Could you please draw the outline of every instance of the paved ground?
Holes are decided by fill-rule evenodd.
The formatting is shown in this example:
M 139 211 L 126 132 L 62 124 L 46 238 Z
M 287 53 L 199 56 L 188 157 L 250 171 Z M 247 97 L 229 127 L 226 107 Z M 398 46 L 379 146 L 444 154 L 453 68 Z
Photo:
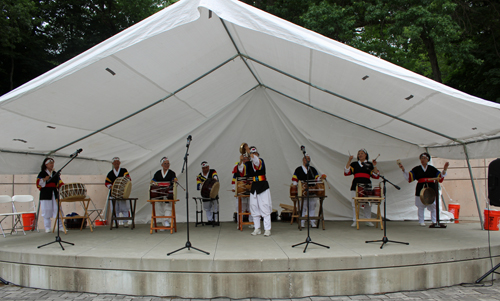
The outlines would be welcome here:
M 500 300 L 500 281 L 483 281 L 483 283 L 478 285 L 468 284 L 457 286 L 419 291 L 402 292 L 372 295 L 339 296 L 325 297 L 315 297 L 295 299 L 270 299 L 271 301 L 275 300 L 284 301 L 288 300 L 299 301 L 320 301 L 343 300 L 421 300 L 446 300 L 471 301 Z M 10 285 L 6 285 L 0 284 L 0 300 L 77 300 L 81 301 L 116 300 L 132 300 L 136 301 L 141 300 L 150 301 L 157 300 L 186 301 L 190 300 L 195 301 L 210 300 L 210 299 L 179 299 L 167 297 L 162 298 L 149 296 L 133 296 L 109 294 L 100 294 L 78 293 L 26 288 Z M 246 301 L 263 301 L 268 299 L 233 299 L 231 300 Z M 229 301 L 232 299 L 222 298 L 212 299 L 212 301 Z

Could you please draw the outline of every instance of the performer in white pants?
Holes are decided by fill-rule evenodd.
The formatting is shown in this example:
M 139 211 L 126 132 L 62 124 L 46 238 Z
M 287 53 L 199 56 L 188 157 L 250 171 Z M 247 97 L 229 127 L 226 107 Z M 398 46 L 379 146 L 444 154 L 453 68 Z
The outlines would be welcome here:
M 326 179 L 326 175 L 324 174 L 320 177 L 317 171 L 314 167 L 309 165 L 309 170 L 307 169 L 307 165 L 310 161 L 310 155 L 306 154 L 302 159 L 303 163 L 302 166 L 297 167 L 292 177 L 292 185 L 298 186 L 297 185 L 299 181 L 305 181 L 309 180 L 309 183 L 313 181 L 315 182 L 319 182 L 323 179 Z M 310 193 L 309 201 L 309 205 L 307 204 L 307 200 L 304 200 L 304 202 L 301 216 L 307 216 L 307 208 L 309 207 L 310 213 L 310 217 L 315 217 L 315 210 L 318 198 Z M 312 227 L 316 227 L 316 221 L 312 220 L 311 219 L 310 224 Z M 305 227 L 305 220 L 301 220 L 301 227 Z M 313 186 L 316 184 L 309 184 L 309 186 Z
M 115 181 L 119 177 L 126 177 L 131 180 L 131 178 L 127 170 L 127 169 L 120 167 L 121 162 L 119 157 L 114 157 L 112 160 L 113 169 L 108 173 L 105 182 L 105 186 L 109 189 L 111 189 Z M 116 205 L 115 212 L 117 217 L 121 216 L 124 217 L 130 217 L 129 213 L 130 207 L 129 203 L 125 200 L 120 201 L 115 201 Z M 124 220 L 119 220 L 119 224 L 125 226 L 123 227 L 128 227 L 128 224 L 124 224 Z M 110 204 L 112 207 L 112 202 Z M 131 221 L 128 222 L 131 224 Z M 114 209 L 110 208 L 112 210 Z
M 350 189 L 351 191 L 351 201 L 353 212 L 353 220 L 352 227 L 356 227 L 356 215 L 354 197 L 356 197 L 356 187 L 358 183 L 367 185 L 371 188 L 371 182 L 370 178 L 379 179 L 379 173 L 376 164 L 377 164 L 376 160 L 373 160 L 373 163 L 368 161 L 369 157 L 368 153 L 365 148 L 358 151 L 357 157 L 357 161 L 350 163 L 353 159 L 352 155 L 350 156 L 348 161 L 344 170 L 344 176 L 355 175 Z M 364 212 L 365 218 L 371 218 L 371 205 L 367 202 L 364 206 Z M 373 228 L 374 224 L 370 222 L 366 222 L 367 227 L 368 226 Z
M 203 161 L 201 164 L 202 171 L 197 177 L 197 190 L 201 190 L 203 183 L 208 179 L 212 178 L 218 181 L 218 176 L 216 170 L 210 169 L 209 165 L 207 161 Z M 203 207 L 206 213 L 207 219 L 207 225 L 213 225 L 215 221 L 214 220 L 214 212 L 218 212 L 218 194 L 215 199 L 207 200 L 203 200 Z
M 246 176 L 253 177 L 253 180 L 250 193 L 250 210 L 253 220 L 255 228 L 251 235 L 257 235 L 261 234 L 260 225 L 261 216 L 264 220 L 264 236 L 269 237 L 271 234 L 271 225 L 272 201 L 268 182 L 266 176 L 266 167 L 263 159 L 259 158 L 259 154 L 255 146 L 249 147 L 246 144 L 246 152 L 250 154 L 250 161 L 243 163 L 243 155 L 240 156 L 240 163 L 238 166 L 238 170 Z
M 436 168 L 428 163 L 431 159 L 431 157 L 427 152 L 420 154 L 419 158 L 422 165 L 414 167 L 410 172 L 405 170 L 402 164 L 398 160 L 398 164 L 401 169 L 406 180 L 410 183 L 415 180 L 418 182 L 416 187 L 415 196 L 415 205 L 418 209 L 418 218 L 420 226 L 425 226 L 424 215 L 425 208 L 431 212 L 431 220 L 433 224 L 436 223 L 436 204 L 434 201 L 432 204 L 428 205 L 423 204 L 420 198 L 420 192 L 425 187 L 431 187 L 437 194 L 438 192 L 434 179 L 438 177 L 440 184 L 446 175 L 449 162 L 446 162 L 444 166 L 443 172 L 441 172 Z
M 58 209 L 57 200 L 59 193 L 58 189 L 64 184 L 54 170 L 54 158 L 46 158 L 43 162 L 40 172 L 37 177 L 36 185 L 40 192 L 40 207 L 44 221 L 45 232 L 47 233 L 51 232 L 51 218 L 58 218 L 57 214 Z M 59 229 L 63 229 L 62 221 L 59 218 Z
M 158 170 L 154 175 L 151 181 L 151 185 L 158 185 L 157 182 L 177 182 L 176 173 L 168 168 L 171 166 L 167 157 L 163 157 L 160 161 L 162 169 Z M 171 216 L 172 204 L 165 202 L 155 202 L 155 208 L 157 216 Z M 163 220 L 164 227 L 170 227 L 170 219 L 167 218 Z M 164 230 L 159 230 L 162 231 Z
M 244 174 L 239 172 L 238 167 L 239 163 L 237 162 L 234 167 L 233 169 L 232 186 L 232 191 L 235 192 L 237 187 L 235 187 L 236 183 L 236 178 L 240 177 L 244 177 Z M 242 197 L 241 200 L 242 212 L 250 212 L 249 201 L 249 197 Z M 236 204 L 235 202 L 236 208 L 236 212 L 238 212 L 239 202 L 239 198 L 237 197 L 235 198 Z M 247 156 L 243 156 L 243 163 L 245 163 L 249 161 L 250 160 Z M 253 222 L 253 217 L 249 214 L 248 219 L 249 222 Z M 249 225 L 249 228 L 254 228 L 254 225 Z M 236 229 L 239 229 L 238 225 Z

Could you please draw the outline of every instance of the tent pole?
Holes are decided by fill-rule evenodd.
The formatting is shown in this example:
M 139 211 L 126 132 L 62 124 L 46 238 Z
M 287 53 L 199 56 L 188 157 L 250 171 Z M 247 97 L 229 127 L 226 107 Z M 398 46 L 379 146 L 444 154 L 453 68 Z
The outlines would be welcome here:
M 483 220 L 481 212 L 480 204 L 479 203 L 476 189 L 475 184 L 474 178 L 471 167 L 467 150 L 467 147 L 464 143 L 463 146 L 465 154 L 469 172 L 471 180 L 475 198 L 479 216 L 481 226 L 481 230 L 483 230 Z

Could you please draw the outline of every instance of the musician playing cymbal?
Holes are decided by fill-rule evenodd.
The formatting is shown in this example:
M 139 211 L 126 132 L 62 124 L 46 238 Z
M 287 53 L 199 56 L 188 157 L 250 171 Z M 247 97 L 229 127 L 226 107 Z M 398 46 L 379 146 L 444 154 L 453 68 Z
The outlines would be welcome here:
M 255 230 L 250 234 L 257 235 L 261 234 L 260 225 L 261 216 L 264 220 L 264 236 L 269 237 L 271 234 L 271 223 L 272 203 L 269 185 L 266 176 L 266 167 L 263 159 L 259 158 L 259 154 L 255 146 L 248 147 L 246 144 L 246 152 L 250 154 L 250 161 L 243 163 L 243 155 L 240 156 L 240 163 L 238 166 L 238 170 L 246 176 L 253 177 L 250 194 L 250 211 L 253 218 Z
M 209 165 L 206 161 L 202 161 L 201 166 L 202 172 L 200 172 L 196 179 L 197 181 L 197 190 L 201 190 L 204 182 L 208 179 L 212 178 L 218 180 L 218 176 L 216 170 L 210 169 Z M 203 207 L 206 213 L 207 219 L 208 220 L 207 225 L 214 225 L 214 212 L 218 212 L 217 201 L 211 200 L 207 200 L 203 199 Z M 218 195 L 217 195 L 215 199 L 218 199 Z
M 115 181 L 119 177 L 127 177 L 130 181 L 131 178 L 126 168 L 120 168 L 121 162 L 119 157 L 114 157 L 112 160 L 112 164 L 113 168 L 107 175 L 105 182 L 105 186 L 109 189 L 111 189 Z M 118 218 L 120 214 L 124 217 L 129 217 L 129 209 L 130 211 L 129 203 L 125 200 L 120 201 L 116 201 L 116 207 L 115 209 L 116 215 Z M 123 220 L 119 220 L 119 224 L 125 227 L 129 225 L 125 224 Z
M 424 220 L 424 211 L 427 207 L 431 214 L 431 220 L 434 225 L 436 222 L 436 201 L 429 205 L 423 204 L 420 198 L 420 193 L 424 186 L 432 188 L 437 193 L 438 193 L 436 185 L 434 181 L 437 177 L 441 183 L 446 175 L 449 162 L 445 163 L 443 171 L 441 172 L 436 168 L 428 163 L 431 159 L 431 157 L 426 151 L 419 156 L 421 164 L 422 165 L 414 167 L 410 172 L 406 171 L 399 159 L 398 161 L 398 165 L 401 169 L 406 180 L 410 183 L 415 180 L 417 180 L 415 195 L 415 205 L 418 209 L 418 217 L 420 226 L 426 226 Z
M 353 220 L 352 227 L 356 227 L 356 215 L 354 197 L 356 197 L 356 190 L 357 184 L 363 184 L 371 188 L 371 182 L 370 178 L 379 179 L 379 172 L 376 166 L 377 162 L 373 159 L 373 163 L 368 161 L 369 157 L 368 153 L 366 149 L 360 149 L 357 154 L 357 161 L 352 163 L 353 157 L 351 154 L 344 170 L 344 175 L 346 176 L 353 175 L 354 177 L 351 187 L 351 201 L 353 212 Z M 371 218 L 371 204 L 367 203 L 364 206 L 364 212 L 365 218 Z M 368 226 L 373 228 L 374 224 L 370 222 L 366 222 L 367 227 Z
M 160 161 L 162 169 L 158 170 L 154 175 L 151 181 L 151 185 L 157 185 L 157 182 L 177 182 L 176 173 L 170 169 L 170 163 L 167 157 L 163 157 Z M 171 216 L 172 205 L 167 202 L 155 202 L 155 208 L 158 216 Z M 167 217 L 163 222 L 165 227 L 170 227 L 170 222 Z M 164 231 L 163 229 L 159 231 Z
M 305 153 L 305 155 L 302 159 L 302 165 L 296 168 L 294 173 L 292 177 L 292 184 L 297 186 L 299 181 L 305 181 L 309 180 L 309 183 L 313 181 L 315 182 L 319 182 L 323 179 L 326 179 L 326 175 L 323 173 L 320 177 L 317 171 L 314 167 L 309 165 L 309 169 L 307 169 L 307 163 L 311 160 L 309 155 Z M 315 217 L 315 210 L 318 198 L 316 197 L 310 191 L 309 204 L 307 206 L 307 200 L 304 200 L 302 212 L 302 216 L 306 216 L 307 212 L 308 207 L 310 211 L 310 217 Z M 316 221 L 311 219 L 310 224 L 312 227 L 316 227 Z M 301 227 L 305 227 L 305 220 L 301 220 Z M 309 184 L 309 187 L 313 186 L 316 184 Z

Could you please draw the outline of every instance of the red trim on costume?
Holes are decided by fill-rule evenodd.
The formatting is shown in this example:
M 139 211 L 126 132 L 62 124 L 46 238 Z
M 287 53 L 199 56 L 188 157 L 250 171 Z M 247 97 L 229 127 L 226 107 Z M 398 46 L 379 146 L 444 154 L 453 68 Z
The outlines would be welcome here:
M 356 173 L 355 175 L 354 173 L 354 178 L 368 178 L 368 179 L 370 178 L 370 174 L 366 173 Z

